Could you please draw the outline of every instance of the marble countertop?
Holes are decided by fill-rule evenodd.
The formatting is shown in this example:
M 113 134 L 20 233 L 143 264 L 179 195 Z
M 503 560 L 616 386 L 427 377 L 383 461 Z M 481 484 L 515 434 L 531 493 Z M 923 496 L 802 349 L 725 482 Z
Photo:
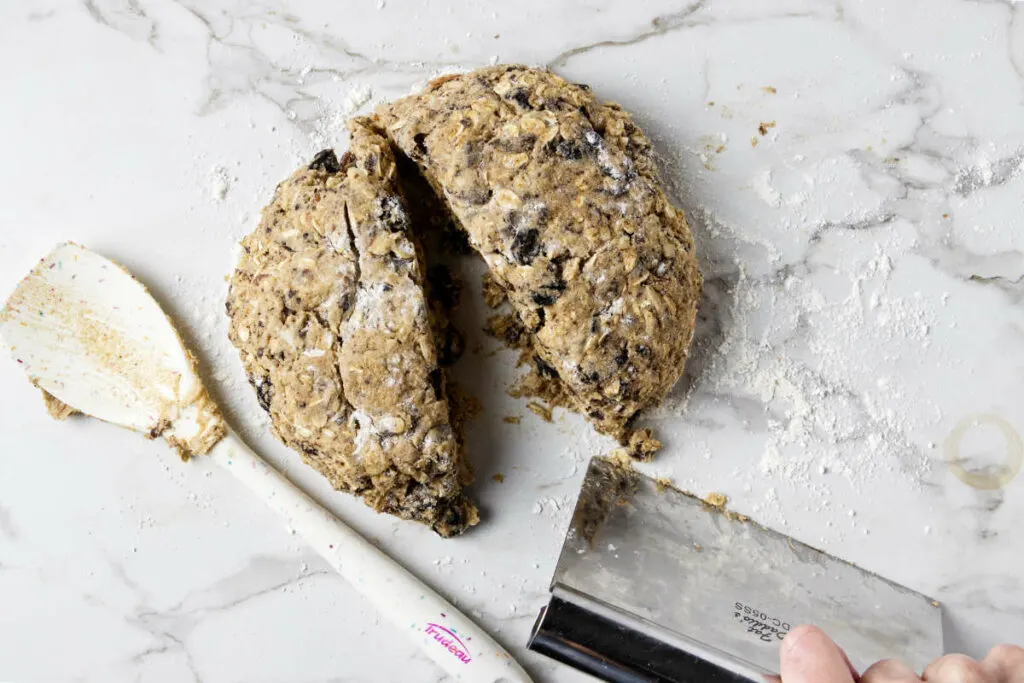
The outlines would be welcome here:
M 323 146 L 345 146 L 344 120 L 446 73 L 501 61 L 546 65 L 631 110 L 657 144 L 666 181 L 691 220 L 707 285 L 689 370 L 666 404 L 646 417 L 667 445 L 647 470 L 698 493 L 725 492 L 732 508 L 944 602 L 948 648 L 979 654 L 1001 639 L 1024 642 L 1024 474 L 1010 479 L 1024 421 L 1024 3 L 951 0 L 587 1 L 498 3 L 368 1 L 353 3 L 162 0 L 35 0 L 0 4 L 0 62 L 5 65 L 0 123 L 0 295 L 58 241 L 73 239 L 122 262 L 151 287 L 183 329 L 218 397 L 251 444 L 337 513 L 474 616 L 517 654 L 538 681 L 581 682 L 586 677 L 523 650 L 531 624 L 542 603 L 587 458 L 612 447 L 575 416 L 558 411 L 549 425 L 504 393 L 515 373 L 513 356 L 477 330 L 485 312 L 477 291 L 463 298 L 471 350 L 455 373 L 484 404 L 468 438 L 484 522 L 466 537 L 445 541 L 416 526 L 379 516 L 329 486 L 270 436 L 227 336 L 222 302 L 238 239 L 250 230 L 277 182 Z M 13 361 L 0 363 L 0 679 L 15 681 L 441 681 L 444 676 L 236 482 L 202 461 L 182 465 L 165 445 L 83 419 L 54 424 Z

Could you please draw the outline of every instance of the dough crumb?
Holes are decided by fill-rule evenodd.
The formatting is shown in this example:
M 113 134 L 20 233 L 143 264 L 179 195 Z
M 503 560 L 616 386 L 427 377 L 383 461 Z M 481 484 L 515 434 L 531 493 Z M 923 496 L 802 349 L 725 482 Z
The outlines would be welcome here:
M 506 416 L 502 419 L 505 423 L 517 425 L 521 423 L 521 416 Z
M 490 272 L 484 274 L 483 279 L 483 292 L 484 300 L 487 306 L 493 309 L 497 308 L 507 301 L 507 295 L 506 291 L 496 280 Z
M 534 352 L 528 331 L 515 313 L 507 313 L 493 316 L 487 321 L 486 331 L 503 342 L 510 348 L 521 350 L 518 365 L 530 365 L 529 371 L 517 380 L 507 393 L 514 398 L 535 398 L 551 407 L 559 407 L 571 410 L 577 409 L 572 394 L 559 377 L 557 372 Z M 528 408 L 550 422 L 551 409 L 544 406 L 544 413 L 538 412 L 536 408 L 528 404 Z
M 483 410 L 483 405 L 477 397 L 469 393 L 458 384 L 453 381 L 449 380 L 447 384 L 448 398 L 451 411 L 452 424 L 461 427 L 481 414 Z
M 728 498 L 726 495 L 718 492 L 713 492 L 706 495 L 702 500 L 707 504 L 724 511 Z
M 488 319 L 485 326 L 485 331 L 492 336 L 500 340 L 512 349 L 523 349 L 529 346 L 528 336 L 525 329 L 514 314 L 499 314 Z
M 78 410 L 69 406 L 58 399 L 44 389 L 39 389 L 42 393 L 45 406 L 50 416 L 55 420 L 62 421 L 70 417 L 82 414 Z
M 498 483 L 503 483 L 505 479 L 505 475 L 501 473 L 497 473 L 492 476 L 492 480 L 493 480 Z
M 631 457 L 636 460 L 644 462 L 651 461 L 656 453 L 660 450 L 662 443 L 653 434 L 652 430 L 647 428 L 633 431 L 628 438 L 627 445 Z
M 718 492 L 714 492 L 708 494 L 702 499 L 704 503 L 725 515 L 727 519 L 743 522 L 749 521 L 749 517 L 745 515 L 732 511 L 726 508 L 728 497 L 724 494 Z
M 616 467 L 625 470 L 633 470 L 633 460 L 628 449 L 623 447 L 612 449 L 606 459 Z
M 537 415 L 546 422 L 552 422 L 552 412 L 551 408 L 537 401 L 529 401 L 527 404 L 528 409 Z

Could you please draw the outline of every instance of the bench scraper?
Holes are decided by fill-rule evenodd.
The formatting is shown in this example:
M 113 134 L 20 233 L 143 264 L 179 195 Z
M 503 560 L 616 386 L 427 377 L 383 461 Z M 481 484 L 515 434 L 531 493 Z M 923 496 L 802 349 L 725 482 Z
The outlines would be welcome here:
M 819 626 L 842 646 L 858 672 L 882 658 L 900 658 L 918 671 L 944 651 L 940 605 L 929 598 L 741 517 L 710 506 L 705 502 L 603 458 L 594 458 L 590 463 L 552 581 L 550 598 L 535 624 L 528 647 L 609 682 L 620 683 L 684 683 L 764 681 L 766 675 L 778 674 L 778 645 L 790 628 L 807 622 Z

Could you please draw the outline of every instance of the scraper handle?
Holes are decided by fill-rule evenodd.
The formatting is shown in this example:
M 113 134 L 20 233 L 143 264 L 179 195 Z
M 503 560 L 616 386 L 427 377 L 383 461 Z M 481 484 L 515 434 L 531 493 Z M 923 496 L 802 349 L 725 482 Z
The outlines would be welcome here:
M 398 628 L 403 631 L 435 662 L 456 680 L 484 683 L 531 683 L 529 676 L 509 654 L 485 632 L 448 602 L 379 549 L 336 518 L 248 448 L 232 431 L 210 451 L 208 456 L 234 475 L 274 510 L 340 574 Z

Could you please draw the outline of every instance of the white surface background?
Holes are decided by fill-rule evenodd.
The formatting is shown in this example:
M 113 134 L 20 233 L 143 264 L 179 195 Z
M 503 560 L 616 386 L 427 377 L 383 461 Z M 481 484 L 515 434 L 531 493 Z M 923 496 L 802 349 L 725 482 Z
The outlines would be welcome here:
M 610 448 L 579 419 L 561 412 L 547 425 L 506 394 L 514 357 L 476 331 L 484 314 L 479 297 L 463 297 L 471 349 L 457 371 L 485 405 L 469 440 L 484 522 L 464 538 L 445 542 L 417 526 L 379 516 L 328 486 L 269 436 L 226 335 L 222 304 L 237 240 L 253 227 L 275 184 L 324 145 L 345 146 L 345 117 L 411 90 L 438 73 L 507 60 L 549 66 L 633 111 L 665 157 L 665 177 L 691 219 L 708 285 L 690 371 L 666 406 L 650 415 L 667 447 L 647 470 L 700 493 L 723 491 L 737 510 L 944 602 L 949 647 L 979 654 L 999 640 L 1024 640 L 1024 474 L 995 492 L 971 489 L 950 473 L 944 459 L 946 436 L 969 414 L 997 414 L 1024 432 L 1024 5 L 1004 2 L 924 1 L 523 2 L 515 9 L 468 2 L 200 2 L 161 0 L 30 0 L 0 4 L 0 150 L 0 291 L 4 295 L 55 242 L 71 238 L 120 261 L 152 288 L 197 350 L 213 391 L 252 444 L 352 524 L 489 627 L 541 681 L 582 681 L 584 677 L 522 650 L 552 571 L 586 458 Z M 0 362 L 0 680 L 119 681 L 436 681 L 443 677 L 234 481 L 202 461 L 182 465 L 165 446 L 96 422 L 53 423 L 13 362 Z M 972 468 L 998 464 L 1005 446 L 985 427 L 970 432 L 961 452 Z M 522 425 L 505 424 L 504 415 L 523 415 Z

